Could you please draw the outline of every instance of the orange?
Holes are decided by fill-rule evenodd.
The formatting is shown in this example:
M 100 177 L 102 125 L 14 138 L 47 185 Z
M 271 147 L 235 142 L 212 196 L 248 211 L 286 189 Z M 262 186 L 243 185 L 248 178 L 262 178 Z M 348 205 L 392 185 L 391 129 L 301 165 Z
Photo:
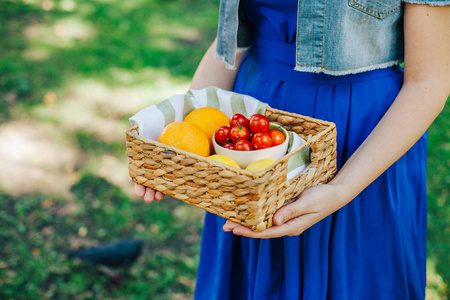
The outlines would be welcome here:
M 218 128 L 222 126 L 229 125 L 229 119 L 226 114 L 218 109 L 211 107 L 205 107 L 203 108 L 196 109 L 189 113 L 184 120 L 186 122 L 191 122 L 198 125 L 207 135 L 210 146 L 211 152 L 213 152 L 213 144 L 212 139 L 215 132 Z
M 210 153 L 210 149 L 208 139 L 206 135 L 201 128 L 197 125 L 193 123 L 187 122 L 172 122 L 165 127 L 158 138 L 158 142 L 175 147 L 182 150 L 202 156 L 207 157 Z

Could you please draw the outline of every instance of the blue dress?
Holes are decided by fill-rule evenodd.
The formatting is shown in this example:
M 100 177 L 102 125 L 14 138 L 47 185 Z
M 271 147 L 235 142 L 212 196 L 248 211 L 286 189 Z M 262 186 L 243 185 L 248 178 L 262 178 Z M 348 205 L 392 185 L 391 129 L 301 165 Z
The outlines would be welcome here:
M 350 203 L 296 237 L 286 237 L 271 239 L 254 239 L 236 236 L 221 229 L 226 220 L 207 212 L 205 220 L 195 294 L 196 300 L 231 299 L 235 300 L 296 299 L 319 300 L 323 299 L 352 300 L 424 299 L 426 280 L 426 157 L 427 141 L 424 135 L 409 151 Z M 297 1 L 246 0 L 242 2 L 250 21 L 254 24 L 256 35 L 254 43 L 241 64 L 235 86 L 235 92 L 247 94 L 267 103 L 272 107 L 335 122 L 337 127 L 338 163 L 339 169 L 370 133 L 385 113 L 401 88 L 403 76 L 402 70 L 398 67 L 342 76 L 295 72 L 295 38 Z

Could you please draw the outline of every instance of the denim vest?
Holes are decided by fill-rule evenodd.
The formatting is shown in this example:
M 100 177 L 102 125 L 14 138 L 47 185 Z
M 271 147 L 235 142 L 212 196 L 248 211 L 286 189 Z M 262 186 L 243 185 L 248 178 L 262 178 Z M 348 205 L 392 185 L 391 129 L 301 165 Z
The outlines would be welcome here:
M 362 72 L 392 66 L 402 62 L 404 53 L 403 26 L 403 14 L 402 1 L 406 2 L 441 6 L 450 4 L 449 0 L 310 0 L 298 2 L 295 71 L 322 73 L 333 75 L 343 75 Z M 251 46 L 253 35 L 252 28 L 237 0 L 221 0 L 220 7 L 217 40 L 216 58 L 224 61 L 228 68 L 234 69 L 236 52 L 240 49 L 245 49 Z

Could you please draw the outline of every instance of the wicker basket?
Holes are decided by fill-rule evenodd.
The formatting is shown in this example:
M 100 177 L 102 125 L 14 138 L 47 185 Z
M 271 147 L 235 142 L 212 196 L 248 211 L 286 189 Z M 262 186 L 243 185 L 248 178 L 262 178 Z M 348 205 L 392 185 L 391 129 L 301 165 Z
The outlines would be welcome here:
M 268 169 L 262 171 L 254 172 L 236 168 L 139 136 L 139 129 L 137 125 L 126 131 L 127 145 L 127 154 L 129 161 L 129 174 L 134 182 L 152 188 L 182 201 L 246 226 L 256 231 L 261 231 L 273 225 L 272 217 L 277 209 L 295 200 L 305 188 L 320 184 L 326 183 L 332 179 L 336 170 L 336 129 L 334 123 L 319 120 L 275 109 L 268 107 L 265 114 L 271 122 L 280 124 L 288 130 L 296 133 L 307 141 L 301 147 L 287 154 Z M 309 164 L 301 173 L 290 180 L 286 180 L 287 170 L 287 164 L 289 157 L 304 147 L 310 147 L 311 151 Z

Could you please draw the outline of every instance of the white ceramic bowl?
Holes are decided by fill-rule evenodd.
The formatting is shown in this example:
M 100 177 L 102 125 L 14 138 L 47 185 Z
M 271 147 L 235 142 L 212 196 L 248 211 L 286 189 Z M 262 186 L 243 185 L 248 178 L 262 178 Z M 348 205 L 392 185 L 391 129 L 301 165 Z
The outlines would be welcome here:
M 213 138 L 213 142 L 216 155 L 217 154 L 226 156 L 232 159 L 239 164 L 241 168 L 245 169 L 250 163 L 262 159 L 271 158 L 277 160 L 283 157 L 287 152 L 289 141 L 289 134 L 286 129 L 277 124 L 270 123 L 270 129 L 275 128 L 280 129 L 285 136 L 285 141 L 280 145 L 264 149 L 259 150 L 247 151 L 242 151 L 232 150 L 225 148 L 221 147 Z

